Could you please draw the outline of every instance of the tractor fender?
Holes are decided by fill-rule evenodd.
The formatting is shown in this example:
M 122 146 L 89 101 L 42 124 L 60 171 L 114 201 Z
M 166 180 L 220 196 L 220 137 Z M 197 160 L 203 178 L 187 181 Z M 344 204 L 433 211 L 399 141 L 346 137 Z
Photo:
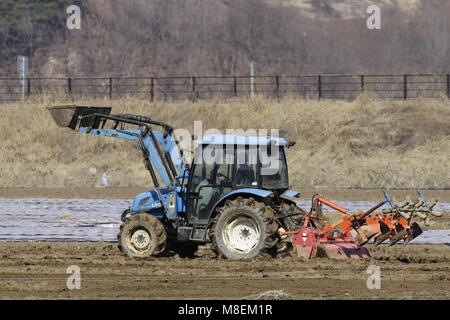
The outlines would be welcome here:
M 154 190 L 149 191 L 140 194 L 135 197 L 132 204 L 130 208 L 130 213 L 132 214 L 138 212 L 147 212 L 160 218 L 164 215 L 164 210 L 160 200 L 158 193 Z M 159 189 L 163 195 L 168 194 L 168 189 L 164 188 Z M 164 199 L 161 200 L 164 201 Z
M 300 199 L 300 192 L 295 191 L 291 190 L 286 190 L 280 197 L 280 199 L 284 202 L 292 204 L 300 208 L 301 210 L 301 206 L 299 201 Z
M 280 195 L 280 197 L 283 201 L 294 204 L 295 205 L 298 207 L 300 207 L 299 201 L 300 196 L 300 192 L 290 190 L 286 190 L 283 194 Z
M 270 196 L 273 192 L 265 190 L 252 188 L 241 188 L 243 189 L 238 189 L 231 192 L 227 194 L 218 200 L 214 205 L 211 210 L 209 214 L 208 221 L 211 219 L 214 212 L 218 206 L 226 200 L 232 197 L 237 195 L 250 196 L 255 196 L 261 198 L 265 198 Z
M 298 197 L 300 194 L 300 192 L 295 191 L 291 190 L 287 190 L 281 195 L 289 198 L 291 198 Z

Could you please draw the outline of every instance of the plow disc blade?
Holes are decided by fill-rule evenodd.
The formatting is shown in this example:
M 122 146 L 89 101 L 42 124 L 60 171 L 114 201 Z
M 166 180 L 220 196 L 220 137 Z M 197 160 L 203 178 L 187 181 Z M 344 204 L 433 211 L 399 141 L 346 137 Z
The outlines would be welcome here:
M 112 108 L 108 107 L 98 107 L 76 106 L 57 106 L 48 108 L 49 111 L 57 125 L 61 127 L 67 127 L 75 130 L 77 125 L 78 119 L 85 116 L 96 113 L 106 114 L 110 114 Z M 91 119 L 87 118 L 81 120 L 80 127 L 86 127 L 90 125 Z M 92 128 L 98 128 L 99 123 L 93 123 Z
M 369 259 L 370 257 L 369 253 L 365 247 L 357 248 L 356 244 L 349 243 L 337 243 L 333 244 L 322 244 L 318 246 L 318 257 L 325 257 L 333 259 L 349 259 L 347 258 L 356 259 Z
M 410 229 L 411 231 L 407 238 L 404 241 L 404 245 L 406 245 L 411 241 L 418 236 L 423 233 L 422 229 L 419 224 L 418 225 L 415 221 L 412 225 L 411 223 Z
M 398 242 L 399 241 L 409 236 L 408 235 L 409 230 L 403 227 L 402 225 L 398 224 L 395 229 L 396 229 L 396 234 L 391 238 L 389 246 L 391 246 Z
M 378 223 L 374 223 L 360 227 L 359 231 L 363 233 L 363 234 L 365 238 L 364 240 L 359 232 L 355 235 L 355 239 L 358 243 L 360 247 L 361 246 L 368 242 L 372 238 L 377 236 L 380 235 L 380 224 Z
M 381 234 L 375 238 L 375 243 L 374 241 L 375 246 L 377 246 L 387 239 L 395 235 L 395 231 L 392 229 L 388 227 L 389 226 L 382 222 L 380 222 L 380 230 Z

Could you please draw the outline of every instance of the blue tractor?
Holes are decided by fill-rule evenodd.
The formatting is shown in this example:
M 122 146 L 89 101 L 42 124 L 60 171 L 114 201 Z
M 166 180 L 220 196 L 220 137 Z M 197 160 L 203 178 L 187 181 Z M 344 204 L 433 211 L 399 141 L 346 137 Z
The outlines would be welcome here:
M 299 230 L 304 220 L 303 211 L 294 204 L 300 193 L 289 190 L 288 172 L 284 149 L 295 144 L 280 138 L 225 135 L 209 135 L 195 141 L 197 145 L 193 161 L 187 164 L 173 127 L 144 116 L 125 114 L 112 115 L 110 107 L 66 106 L 57 106 L 48 109 L 58 125 L 86 134 L 112 137 L 136 141 L 143 155 L 145 165 L 150 174 L 155 189 L 136 196 L 130 208 L 124 211 L 117 242 L 122 253 L 131 257 L 144 257 L 160 255 L 173 250 L 187 256 L 192 255 L 199 245 L 209 247 L 222 257 L 230 259 L 248 259 L 267 253 L 273 255 L 286 252 L 291 245 L 290 231 Z

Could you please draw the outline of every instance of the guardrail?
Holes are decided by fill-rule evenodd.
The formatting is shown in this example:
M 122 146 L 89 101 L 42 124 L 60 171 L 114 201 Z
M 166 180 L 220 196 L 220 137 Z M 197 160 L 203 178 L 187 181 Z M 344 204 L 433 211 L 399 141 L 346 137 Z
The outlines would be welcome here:
M 63 94 L 76 97 L 108 98 L 113 99 L 130 96 L 153 100 L 171 100 L 188 99 L 194 102 L 200 99 L 210 98 L 214 96 L 228 97 L 249 96 L 259 94 L 278 99 L 284 96 L 293 96 L 312 99 L 354 99 L 362 92 L 372 92 L 381 98 L 390 99 L 405 99 L 417 97 L 440 97 L 444 95 L 450 98 L 450 74 L 439 75 L 429 74 L 410 74 L 408 75 L 309 75 L 287 76 L 214 76 L 140 77 L 82 77 L 54 78 L 0 78 L 0 101 L 19 101 L 36 95 L 49 94 Z

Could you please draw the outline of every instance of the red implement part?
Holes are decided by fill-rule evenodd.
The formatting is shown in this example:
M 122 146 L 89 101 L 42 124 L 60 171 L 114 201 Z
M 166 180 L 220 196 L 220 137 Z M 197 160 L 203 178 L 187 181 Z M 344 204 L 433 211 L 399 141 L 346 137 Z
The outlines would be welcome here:
M 384 219 L 379 222 L 381 234 L 375 238 L 375 246 L 377 246 L 387 239 L 392 237 L 397 234 L 396 233 L 395 227 L 392 223 L 392 222 L 386 219 L 385 221 Z
M 398 218 L 395 226 L 396 230 L 396 234 L 390 238 L 390 241 L 389 246 L 391 246 L 403 239 L 405 239 L 411 236 L 411 231 L 408 223 L 405 219 L 399 218 Z
M 375 245 L 380 245 L 385 239 L 390 239 L 390 245 L 392 245 L 403 239 L 407 243 L 421 233 L 420 227 L 416 227 L 417 223 L 413 222 L 415 233 L 414 231 L 414 236 L 411 231 L 410 226 L 407 220 L 401 217 L 396 218 L 392 216 L 386 216 L 381 213 L 378 213 L 381 234 L 375 238 Z
M 357 230 L 357 235 L 355 238 L 357 242 L 358 247 L 362 246 L 372 239 L 373 238 L 379 236 L 381 233 L 380 225 L 379 220 L 377 217 L 368 217 L 366 218 L 365 219 L 365 223 L 358 229 Z
M 308 259 L 316 258 L 318 248 L 317 247 L 317 238 L 315 234 L 313 229 L 307 227 L 303 227 L 300 231 L 293 239 L 292 243 L 296 249 L 298 257 L 304 257 Z
M 293 239 L 292 243 L 296 249 L 297 255 L 299 257 L 310 259 L 314 258 L 318 256 L 322 256 L 334 259 L 345 259 L 349 258 L 360 259 L 368 259 L 370 256 L 368 252 L 365 248 L 358 248 L 355 240 L 349 232 L 344 234 L 340 233 L 320 235 L 314 229 L 307 227 L 303 227 L 300 231 Z

